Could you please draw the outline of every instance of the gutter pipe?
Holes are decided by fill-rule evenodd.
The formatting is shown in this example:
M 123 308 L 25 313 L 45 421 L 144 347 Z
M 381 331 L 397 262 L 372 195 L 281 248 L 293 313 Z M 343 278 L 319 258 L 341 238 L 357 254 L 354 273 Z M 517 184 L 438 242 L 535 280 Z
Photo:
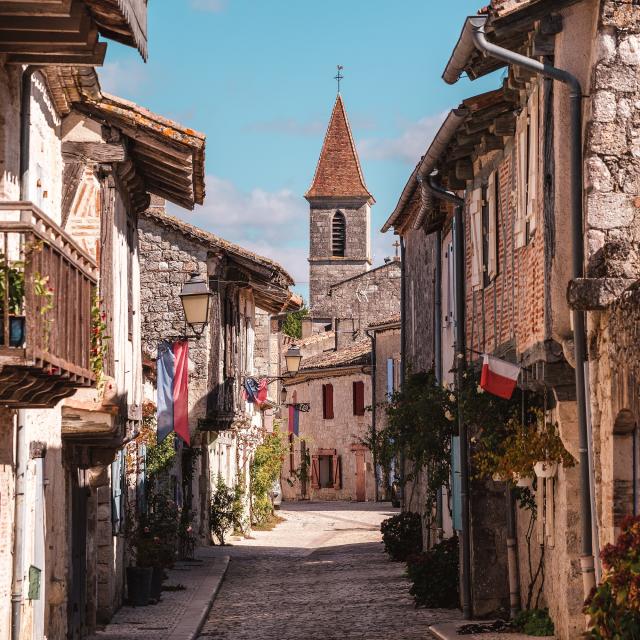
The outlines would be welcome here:
M 400 374 L 400 388 L 404 389 L 405 378 L 406 356 L 406 279 L 405 246 L 404 237 L 400 235 L 401 269 L 401 298 L 400 302 L 401 312 L 401 351 Z M 405 453 L 401 450 L 399 458 L 399 477 L 398 489 L 399 497 L 402 508 L 405 508 L 405 489 L 404 485 L 405 473 Z
M 488 55 L 504 62 L 508 65 L 515 65 L 547 78 L 560 82 L 568 86 L 570 102 L 570 127 L 569 134 L 570 148 L 571 204 L 571 233 L 573 249 L 572 266 L 572 279 L 582 279 L 584 272 L 583 217 L 582 115 L 582 89 L 579 81 L 573 74 L 506 49 L 488 41 L 485 32 L 486 16 L 467 20 L 476 48 Z M 586 384 L 588 369 L 585 317 L 584 311 L 573 309 L 572 313 L 574 336 L 576 392 L 579 433 L 580 482 L 580 500 L 582 516 L 582 554 L 580 560 L 585 600 L 595 586 L 593 543 L 591 488 L 589 466 L 589 429 L 587 417 Z
M 371 341 L 372 355 L 372 367 L 371 376 L 372 382 L 371 386 L 372 390 L 372 428 L 373 442 L 375 442 L 377 435 L 377 384 L 377 358 L 375 333 L 368 329 L 364 331 Z M 379 466 L 377 453 L 374 448 L 373 456 L 374 474 L 374 483 L 375 501 L 379 502 Z
M 25 480 L 27 461 L 25 445 L 26 411 L 20 408 L 17 412 L 17 420 L 15 432 L 15 449 L 14 494 L 13 551 L 11 597 L 11 640 L 19 640 L 21 633 L 21 618 L 23 595 L 25 530 L 24 529 L 26 514 L 25 491 Z M 29 198 L 30 133 L 31 119 L 31 87 L 33 74 L 38 70 L 38 66 L 29 66 L 23 71 L 21 87 L 20 138 L 20 200 L 26 202 Z
M 434 197 L 455 204 L 454 221 L 455 288 L 456 334 L 455 340 L 456 386 L 458 390 L 462 388 L 463 376 L 466 366 L 466 343 L 465 328 L 466 324 L 465 301 L 465 271 L 463 211 L 465 203 L 463 199 L 437 185 L 433 176 L 429 175 L 423 183 Z M 471 580 L 470 501 L 468 450 L 469 443 L 467 426 L 462 417 L 462 412 L 458 409 L 458 429 L 460 446 L 461 486 L 461 511 L 462 529 L 461 533 L 462 563 L 461 589 L 463 616 L 467 620 L 471 619 L 473 614 Z

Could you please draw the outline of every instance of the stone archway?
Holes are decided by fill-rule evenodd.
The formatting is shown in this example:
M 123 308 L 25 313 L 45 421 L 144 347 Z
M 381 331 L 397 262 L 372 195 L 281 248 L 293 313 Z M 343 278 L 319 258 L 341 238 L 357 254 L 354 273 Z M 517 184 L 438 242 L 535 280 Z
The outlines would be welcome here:
M 613 502 L 613 523 L 617 533 L 623 519 L 629 515 L 637 515 L 639 506 L 638 485 L 638 423 L 636 417 L 630 409 L 622 409 L 618 413 L 614 422 L 612 450 Z

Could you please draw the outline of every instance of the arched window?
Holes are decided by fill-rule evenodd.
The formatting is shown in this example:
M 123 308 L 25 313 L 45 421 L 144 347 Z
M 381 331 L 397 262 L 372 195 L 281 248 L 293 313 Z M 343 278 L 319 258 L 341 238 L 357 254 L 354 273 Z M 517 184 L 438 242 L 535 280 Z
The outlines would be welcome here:
M 346 220 L 344 214 L 339 211 L 334 214 L 332 222 L 332 255 L 335 256 L 344 257 L 345 253 L 346 237 Z

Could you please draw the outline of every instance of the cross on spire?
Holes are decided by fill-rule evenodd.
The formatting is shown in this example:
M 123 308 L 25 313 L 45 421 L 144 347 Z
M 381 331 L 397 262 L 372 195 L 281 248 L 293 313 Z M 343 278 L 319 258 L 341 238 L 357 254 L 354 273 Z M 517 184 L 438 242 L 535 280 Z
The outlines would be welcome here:
M 399 256 L 399 251 L 400 243 L 397 239 L 392 245 L 395 249 L 395 257 L 398 258 Z
M 339 95 L 340 91 L 340 86 L 341 80 L 345 78 L 344 77 L 341 72 L 342 71 L 344 67 L 341 65 L 337 65 L 337 75 L 333 78 L 337 81 L 338 93 Z

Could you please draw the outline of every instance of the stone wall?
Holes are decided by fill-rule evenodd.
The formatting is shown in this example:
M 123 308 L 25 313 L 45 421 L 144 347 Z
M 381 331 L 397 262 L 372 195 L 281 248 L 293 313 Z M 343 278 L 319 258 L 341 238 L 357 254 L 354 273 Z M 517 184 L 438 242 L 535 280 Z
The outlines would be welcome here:
M 339 346 L 350 340 L 348 335 L 343 342 L 343 331 L 362 334 L 370 324 L 381 321 L 399 313 L 400 301 L 401 267 L 399 261 L 392 261 L 358 276 L 331 286 L 325 308 L 330 308 L 332 316 L 340 321 L 341 328 L 338 342 Z
M 158 343 L 169 337 L 183 335 L 185 330 L 185 320 L 179 295 L 189 273 L 196 271 L 207 277 L 209 250 L 200 243 L 191 240 L 181 234 L 142 216 L 139 222 L 142 342 L 143 354 L 152 360 L 156 360 Z M 211 323 L 200 339 L 190 341 L 189 348 L 190 369 L 189 376 L 189 419 L 191 431 L 195 431 L 198 419 L 205 416 L 209 373 L 209 356 L 212 344 L 212 337 L 210 331 L 215 323 Z M 218 298 L 214 295 L 212 307 L 217 307 Z M 212 308 L 211 317 L 216 318 L 217 309 Z
M 370 207 L 367 203 L 346 201 L 337 206 L 335 202 L 313 201 L 310 211 L 310 279 L 309 290 L 311 315 L 319 317 L 333 317 L 334 304 L 325 301 L 331 285 L 360 274 L 367 270 L 371 261 L 370 240 Z M 342 212 L 346 220 L 346 240 L 344 257 L 332 257 L 332 221 L 336 211 Z
M 353 372 L 346 375 L 334 375 L 321 378 L 315 378 L 301 383 L 287 385 L 288 397 L 292 399 L 295 392 L 297 403 L 310 403 L 311 411 L 307 413 L 300 413 L 299 430 L 299 438 L 295 439 L 293 446 L 293 468 L 291 464 L 291 455 L 286 453 L 282 473 L 282 483 L 283 496 L 285 500 L 301 499 L 300 482 L 294 481 L 291 487 L 286 479 L 291 479 L 290 472 L 300 467 L 300 445 L 303 440 L 310 456 L 316 455 L 319 449 L 336 449 L 341 461 L 341 488 L 337 490 L 332 488 L 312 489 L 310 480 L 307 484 L 306 498 L 313 500 L 356 500 L 356 455 L 352 450 L 354 445 L 359 446 L 361 438 L 365 438 L 372 415 L 367 411 L 364 416 L 353 416 L 353 382 L 364 381 L 365 406 L 371 405 L 371 375 L 360 372 Z M 333 384 L 334 420 L 323 420 L 322 405 L 322 384 Z M 365 454 L 366 477 L 365 482 L 366 500 L 375 500 L 375 480 L 371 453 L 367 450 Z

